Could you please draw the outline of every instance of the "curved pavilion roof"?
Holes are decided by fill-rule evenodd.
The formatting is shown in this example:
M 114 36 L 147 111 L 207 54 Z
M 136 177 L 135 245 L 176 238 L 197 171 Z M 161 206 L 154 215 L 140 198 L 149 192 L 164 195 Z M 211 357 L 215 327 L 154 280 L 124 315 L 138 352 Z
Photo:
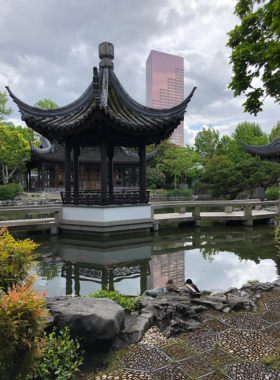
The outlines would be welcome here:
M 31 152 L 33 158 L 37 158 L 42 161 L 57 162 L 65 163 L 65 148 L 55 140 L 51 143 L 47 138 L 41 137 L 41 147 L 37 147 L 30 141 Z M 116 164 L 139 165 L 139 155 L 130 151 L 123 147 L 115 147 L 113 162 Z M 88 147 L 90 148 L 81 149 L 79 160 L 80 163 L 96 164 L 100 164 L 101 160 L 101 155 L 99 150 L 92 147 Z M 146 154 L 146 161 L 149 162 L 155 158 L 157 153 L 158 149 L 154 151 Z
M 196 88 L 192 90 L 186 99 L 177 106 L 167 109 L 155 109 L 144 106 L 132 99 L 122 86 L 113 69 L 113 45 L 106 43 L 99 45 L 99 52 L 103 49 L 103 54 L 99 54 L 101 59 L 99 73 L 95 66 L 93 79 L 83 94 L 75 101 L 65 106 L 52 109 L 42 109 L 28 105 L 14 95 L 10 88 L 6 87 L 14 102 L 18 105 L 22 118 L 30 128 L 35 130 L 50 140 L 64 140 L 65 136 L 71 135 L 80 141 L 80 145 L 85 146 L 99 145 L 98 136 L 101 132 L 102 128 L 106 128 L 109 137 L 112 141 L 112 145 L 127 146 L 138 146 L 140 136 L 145 136 L 147 145 L 154 143 L 158 144 L 169 137 L 184 118 L 185 110 L 193 95 Z
M 242 141 L 243 145 L 244 148 L 246 152 L 252 155 L 265 156 L 271 156 L 280 155 L 280 137 L 278 138 L 277 138 L 272 142 L 268 144 L 264 145 L 256 146 L 247 144 Z

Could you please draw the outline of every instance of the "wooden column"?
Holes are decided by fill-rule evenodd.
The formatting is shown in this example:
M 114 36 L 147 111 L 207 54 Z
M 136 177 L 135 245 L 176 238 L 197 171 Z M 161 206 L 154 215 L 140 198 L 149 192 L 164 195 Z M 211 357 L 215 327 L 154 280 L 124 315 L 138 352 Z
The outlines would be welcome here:
M 108 151 L 108 159 L 109 175 L 108 180 L 109 178 L 109 192 L 113 192 L 113 185 L 114 181 L 113 177 L 114 173 L 113 166 L 114 148 L 110 148 Z
M 101 152 L 101 191 L 102 203 L 104 204 L 106 203 L 107 195 L 107 141 L 106 136 L 103 135 L 101 138 L 100 144 Z
M 28 191 L 30 192 L 32 186 L 31 179 L 31 170 L 29 167 L 28 174 Z
M 71 143 L 71 142 L 66 136 L 65 141 L 65 191 L 71 191 L 71 148 L 72 150 Z
M 28 172 L 27 170 L 25 174 L 26 184 L 26 189 L 25 189 L 27 193 L 28 191 L 29 186 L 28 181 Z
M 76 192 L 80 191 L 79 190 L 79 162 L 80 148 L 79 146 L 75 146 L 73 150 L 73 182 L 74 188 L 72 189 Z
M 138 152 L 140 159 L 140 168 L 139 166 L 140 172 L 140 181 L 139 179 L 140 185 L 140 191 L 146 191 L 147 187 L 146 182 L 146 142 L 144 138 L 140 143 L 138 148 Z
M 42 163 L 42 192 L 44 192 L 44 186 L 45 188 L 44 184 L 45 176 L 44 177 L 45 172 L 44 174 L 45 165 L 43 161 Z
M 38 177 L 37 178 L 38 188 L 41 187 L 42 187 L 41 184 L 41 178 L 40 174 L 41 170 L 39 165 L 38 168 Z
M 132 182 L 134 187 L 136 186 L 135 179 L 135 167 L 133 167 L 133 173 L 132 178 L 133 178 Z
M 58 192 L 59 175 L 59 166 L 57 163 L 55 166 L 55 186 L 57 189 Z

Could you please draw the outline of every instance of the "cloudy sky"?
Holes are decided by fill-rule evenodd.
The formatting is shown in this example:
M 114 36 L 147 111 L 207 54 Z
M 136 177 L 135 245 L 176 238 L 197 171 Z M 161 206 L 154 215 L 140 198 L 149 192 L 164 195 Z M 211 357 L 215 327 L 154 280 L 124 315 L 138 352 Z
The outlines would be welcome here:
M 4 86 L 8 85 L 16 95 L 32 106 L 38 99 L 49 98 L 61 106 L 75 100 L 86 88 L 92 79 L 92 67 L 99 64 L 98 44 L 107 40 L 115 45 L 115 71 L 126 90 L 139 102 L 145 104 L 146 100 L 145 68 L 147 57 L 152 49 L 184 57 L 185 78 L 184 85 L 186 97 L 194 86 L 199 87 L 188 107 L 185 119 L 185 143 L 193 144 L 196 133 L 204 126 L 211 125 L 220 130 L 221 134 L 229 134 L 240 121 L 249 120 L 258 122 L 265 132 L 269 132 L 279 119 L 279 108 L 271 98 L 265 101 L 264 111 L 257 118 L 244 113 L 241 105 L 245 100 L 241 98 L 234 99 L 231 91 L 227 89 L 231 76 L 231 67 L 229 63 L 230 49 L 225 46 L 227 42 L 227 34 L 238 22 L 237 16 L 233 15 L 235 0 L 105 0 L 101 1 L 91 0 L 14 0 L 1 2 L 0 25 L 0 91 L 4 91 Z M 17 124 L 22 123 L 15 104 L 9 101 L 14 110 L 10 120 Z

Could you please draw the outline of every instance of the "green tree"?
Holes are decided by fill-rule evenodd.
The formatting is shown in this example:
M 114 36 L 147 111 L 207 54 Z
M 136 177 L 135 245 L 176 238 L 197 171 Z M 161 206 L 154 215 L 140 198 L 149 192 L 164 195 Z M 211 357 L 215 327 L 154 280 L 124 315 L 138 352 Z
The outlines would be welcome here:
M 155 185 L 157 187 L 155 188 L 160 188 L 164 185 L 166 178 L 166 177 L 163 172 L 156 168 L 148 168 L 147 171 L 147 185 L 148 189 L 151 185 Z
M 276 126 L 273 127 L 270 134 L 269 135 L 269 142 L 273 142 L 276 138 L 280 137 L 280 121 L 278 121 Z
M 35 107 L 46 109 L 49 109 L 58 108 L 58 105 L 56 103 L 49 99 L 42 99 L 44 100 L 40 100 L 35 103 L 34 106 Z
M 246 153 L 243 146 L 242 141 L 248 144 L 253 145 L 264 145 L 268 143 L 268 138 L 267 134 L 262 131 L 261 127 L 257 123 L 244 121 L 244 122 L 238 124 L 231 136 L 229 137 L 224 136 L 221 140 L 222 147 L 221 150 L 224 155 L 226 155 L 234 162 L 244 161 L 246 158 Z
M 25 171 L 25 163 L 30 157 L 30 147 L 28 141 L 25 140 L 22 135 L 16 131 L 9 131 L 6 127 L 2 126 L 0 128 L 0 163 L 3 180 L 4 185 L 7 184 L 16 170 L 20 170 Z
M 149 165 L 152 169 L 156 167 L 165 174 L 166 178 L 166 183 L 172 183 L 173 181 L 174 176 L 172 173 L 172 169 L 171 171 L 168 163 L 166 166 L 167 160 L 171 160 L 174 159 L 175 152 L 180 148 L 177 145 L 173 143 L 168 140 L 166 140 L 160 144 L 159 149 L 155 158 Z
M 195 139 L 195 144 L 194 144 L 197 150 L 200 154 L 201 155 L 202 163 L 207 163 L 208 160 L 211 159 L 216 152 L 219 142 L 219 131 L 212 128 L 205 128 L 203 127 L 201 131 L 200 131 Z
M 186 146 L 187 147 L 182 147 L 175 152 L 175 159 L 177 167 L 177 173 L 181 180 L 181 184 L 183 188 L 183 184 L 187 182 L 190 183 L 192 179 L 199 177 L 201 172 L 201 155 L 196 149 Z
M 0 124 L 1 124 L 5 121 L 5 117 L 10 115 L 12 112 L 13 111 L 12 108 L 6 108 L 6 104 L 8 100 L 8 96 L 7 96 L 6 92 L 0 92 Z
M 264 99 L 268 96 L 273 97 L 278 104 L 280 100 L 280 42 L 279 38 L 280 34 L 280 0 L 239 0 L 236 5 L 234 13 L 240 18 L 242 24 L 236 25 L 233 30 L 229 32 L 229 39 L 227 45 L 233 50 L 229 60 L 233 66 L 233 76 L 228 88 L 233 90 L 235 97 L 240 96 L 244 92 L 247 99 L 243 105 L 245 111 L 256 116 L 262 109 Z
M 169 148 L 165 153 L 161 160 L 157 165 L 159 169 L 166 172 L 173 177 L 174 177 L 175 189 L 177 188 L 178 176 L 180 179 L 182 184 L 185 183 L 186 178 L 193 178 L 199 174 L 198 167 L 200 163 L 200 153 L 193 148 L 188 147 L 183 147 L 174 150 L 172 146 L 169 146 Z
M 252 190 L 255 188 L 260 186 L 266 188 L 278 180 L 280 173 L 280 167 L 279 163 L 262 160 L 258 156 L 253 157 L 248 154 L 246 154 L 245 160 L 235 163 L 231 161 L 229 157 L 225 156 L 214 156 L 207 164 L 204 168 L 202 176 L 202 181 L 209 183 L 213 197 L 217 197 L 229 195 L 232 199 L 240 192 L 246 190 Z

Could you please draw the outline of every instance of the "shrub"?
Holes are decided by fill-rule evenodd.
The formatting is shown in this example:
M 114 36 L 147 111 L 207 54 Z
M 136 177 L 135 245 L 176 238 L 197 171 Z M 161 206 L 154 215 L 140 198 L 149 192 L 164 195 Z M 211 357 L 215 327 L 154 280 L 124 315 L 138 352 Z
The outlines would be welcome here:
M 140 307 L 139 301 L 143 299 L 145 297 L 132 297 L 126 296 L 116 291 L 101 290 L 97 291 L 98 292 L 88 294 L 88 297 L 97 298 L 108 298 L 112 300 L 118 304 L 126 311 L 132 313 L 137 309 Z
M 35 264 L 34 257 L 36 255 L 31 252 L 39 246 L 39 245 L 27 239 L 23 241 L 16 241 L 9 233 L 5 227 L 0 230 L 0 288 L 6 293 L 12 286 L 24 281 L 28 277 L 28 273 L 33 265 Z
M 46 292 L 40 294 L 31 287 L 34 285 L 34 278 L 31 277 L 23 284 L 14 285 L 0 300 L 0 378 L 8 380 L 25 379 L 32 367 L 36 357 L 42 355 L 42 347 L 43 341 L 39 341 L 43 334 L 41 327 L 48 315 L 48 311 L 44 307 L 45 302 L 44 299 Z
M 79 371 L 78 367 L 81 365 L 83 360 L 81 355 L 77 351 L 80 347 L 80 345 L 77 338 L 73 339 L 70 338 L 70 328 L 66 326 L 66 327 L 60 330 L 58 334 L 56 334 L 56 327 L 50 334 L 44 333 L 43 347 L 44 353 L 36 359 L 32 373 L 26 378 L 30 379 L 51 380 L 53 379 L 62 380 L 70 378 L 76 379 L 72 372 Z
M 192 195 L 192 190 L 190 189 L 183 189 L 185 190 L 177 189 L 173 189 L 175 190 L 171 190 L 167 192 L 167 197 L 188 197 Z
M 276 187 L 278 186 L 274 186 L 269 188 L 268 188 L 265 193 L 265 196 L 267 200 L 277 200 L 279 198 L 280 194 L 280 188 Z
M 150 184 L 152 185 L 148 186 L 148 189 L 153 190 L 157 189 L 156 188 L 156 185 L 154 184 Z
M 156 186 L 155 189 L 158 187 L 159 188 L 161 188 L 164 184 L 166 180 L 166 178 L 165 174 L 160 171 L 159 169 L 155 168 L 148 168 L 147 171 L 147 184 L 148 188 L 152 188 L 149 186 L 154 185 Z
M 22 186 L 16 183 L 9 183 L 11 184 L 4 185 L 0 185 L 0 200 L 2 201 L 7 200 L 14 199 L 18 192 L 22 191 Z

